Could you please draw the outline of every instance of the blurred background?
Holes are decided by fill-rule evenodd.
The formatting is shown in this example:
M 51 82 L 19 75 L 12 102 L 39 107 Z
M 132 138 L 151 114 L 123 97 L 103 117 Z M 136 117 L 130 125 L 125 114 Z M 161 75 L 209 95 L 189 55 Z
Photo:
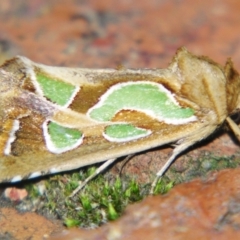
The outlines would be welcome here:
M 227 57 L 232 57 L 235 63 L 236 68 L 240 69 L 240 0 L 214 0 L 210 1 L 192 0 L 71 0 L 17 0 L 0 1 L 0 62 L 15 55 L 24 55 L 35 61 L 51 65 L 58 65 L 78 67 L 116 67 L 120 64 L 130 68 L 141 68 L 146 67 L 165 68 L 170 61 L 177 48 L 184 45 L 191 51 L 197 54 L 207 55 L 223 65 Z

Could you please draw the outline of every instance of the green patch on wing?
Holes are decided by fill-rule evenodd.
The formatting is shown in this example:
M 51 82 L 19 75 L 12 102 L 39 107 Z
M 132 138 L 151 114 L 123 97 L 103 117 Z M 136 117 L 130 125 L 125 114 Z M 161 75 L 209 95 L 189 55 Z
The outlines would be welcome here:
M 54 122 L 50 122 L 48 125 L 48 133 L 50 138 L 50 142 L 46 142 L 48 146 L 52 146 L 52 152 L 59 153 L 67 151 L 79 146 L 82 142 L 83 134 L 78 130 L 65 127 L 64 127 Z
M 148 82 L 128 82 L 130 83 L 118 84 L 109 89 L 101 98 L 100 102 L 97 103 L 94 107 L 89 110 L 89 116 L 93 119 L 100 121 L 109 121 L 113 118 L 115 114 L 123 109 L 127 109 L 140 111 L 155 118 L 168 122 L 174 121 L 179 123 L 181 120 L 186 121 L 194 116 L 194 110 L 190 108 L 184 108 L 179 105 L 174 98 L 173 94 L 163 86 L 160 84 Z
M 74 86 L 65 82 L 58 80 L 56 80 L 42 74 L 38 74 L 37 77 L 37 81 L 39 84 L 44 96 L 53 102 L 61 106 L 67 106 L 71 103 L 72 99 L 76 93 L 76 86 Z
M 144 129 L 136 127 L 130 124 L 116 124 L 108 126 L 105 128 L 104 137 L 110 141 L 119 142 L 123 142 L 138 139 L 146 136 L 150 134 L 151 132 L 151 131 Z

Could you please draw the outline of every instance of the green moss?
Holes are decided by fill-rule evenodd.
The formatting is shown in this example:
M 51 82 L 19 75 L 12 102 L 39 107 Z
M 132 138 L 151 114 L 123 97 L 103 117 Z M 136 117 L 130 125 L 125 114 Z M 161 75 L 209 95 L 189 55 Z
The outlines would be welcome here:
M 26 185 L 26 189 L 28 193 L 30 198 L 36 198 L 40 197 L 41 194 L 38 188 L 35 184 L 31 183 L 31 184 Z
M 199 158 L 195 159 L 191 158 L 187 160 L 186 168 L 187 169 L 182 172 L 178 172 L 173 165 L 168 172 L 166 174 L 169 178 L 177 184 L 179 183 L 186 182 L 198 177 L 203 177 L 203 178 L 207 176 L 209 172 L 215 171 L 219 171 L 223 169 L 230 168 L 235 168 L 240 165 L 240 158 L 232 157 L 219 156 L 215 156 L 212 154 L 206 154 L 208 155 L 204 155 Z
M 61 219 L 67 227 L 79 226 L 86 228 L 99 226 L 108 221 L 114 220 L 122 215 L 127 205 L 140 201 L 149 194 L 151 183 L 141 184 L 134 180 L 134 176 L 122 176 L 120 177 L 110 174 L 108 170 L 105 175 L 99 175 L 84 187 L 85 188 L 72 198 L 68 197 L 78 185 L 94 172 L 96 168 L 91 167 L 87 167 L 76 173 L 55 175 L 46 179 L 45 184 L 46 190 L 44 195 L 40 194 L 36 187 L 32 185 L 29 187 L 30 191 L 30 195 L 32 199 L 36 198 L 40 199 L 37 208 L 39 213 L 52 218 Z M 154 194 L 165 194 L 177 183 L 189 181 L 196 177 L 205 177 L 209 171 L 214 171 L 226 168 L 233 168 L 239 166 L 240 159 L 225 157 L 217 157 L 210 155 L 206 155 L 198 159 L 190 159 L 186 165 L 186 170 L 179 172 L 172 166 L 165 176 L 159 180 L 154 190 Z
M 174 184 L 174 182 L 172 181 L 169 182 L 169 179 L 168 181 L 163 178 L 161 178 L 156 185 L 155 189 L 154 190 L 154 195 L 160 194 L 164 194 L 168 192 L 169 190 L 173 188 Z
M 130 176 L 121 177 L 116 177 L 108 173 L 104 176 L 100 175 L 93 180 L 81 191 L 72 198 L 68 197 L 76 187 L 90 175 L 94 172 L 96 168 L 90 167 L 91 168 L 86 168 L 77 173 L 61 175 L 56 175 L 50 178 L 46 182 L 46 191 L 41 201 L 44 202 L 38 212 L 42 213 L 42 214 L 63 220 L 64 224 L 68 227 L 78 226 L 87 228 L 98 226 L 108 221 L 114 220 L 121 216 L 127 205 L 141 200 L 149 194 L 150 188 L 150 183 L 146 184 L 139 184 Z M 157 185 L 155 193 L 164 193 L 168 191 L 172 185 L 168 180 L 162 180 Z

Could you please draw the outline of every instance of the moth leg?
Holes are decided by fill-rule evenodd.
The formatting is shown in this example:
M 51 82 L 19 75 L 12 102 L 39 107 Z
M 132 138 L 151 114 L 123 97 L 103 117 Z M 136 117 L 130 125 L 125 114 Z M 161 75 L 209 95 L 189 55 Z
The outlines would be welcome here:
M 157 175 L 152 184 L 151 187 L 150 193 L 153 194 L 155 188 L 158 181 L 170 166 L 177 156 L 182 152 L 195 143 L 201 139 L 202 139 L 209 135 L 209 133 L 213 132 L 214 129 L 211 129 L 211 126 L 209 129 L 205 128 L 205 133 L 203 132 L 202 136 L 196 136 L 195 134 L 193 135 L 187 140 L 183 142 L 174 149 L 172 154 L 171 156 L 157 174 Z M 231 129 L 239 140 L 240 142 L 240 129 L 236 123 L 229 117 L 227 117 L 226 120 L 228 123 Z
M 123 162 L 120 167 L 120 176 L 122 173 L 122 171 L 124 167 L 129 160 L 131 160 L 131 158 L 136 154 L 132 154 L 128 155 L 128 156 L 124 158 Z
M 115 161 L 118 158 L 114 158 L 114 159 L 107 160 L 106 162 L 96 169 L 96 171 L 82 182 L 72 193 L 69 197 L 71 198 L 72 197 L 76 194 L 83 188 L 84 188 L 86 184 L 99 174 Z
M 240 142 L 240 130 L 238 125 L 229 117 L 227 117 L 226 120 L 228 122 L 229 126 L 235 135 L 238 139 Z
M 192 138 L 189 139 L 189 140 L 182 143 L 176 147 L 173 151 L 171 156 L 160 170 L 156 175 L 157 175 L 151 185 L 150 195 L 154 193 L 154 190 L 158 181 L 163 175 L 167 170 L 173 162 L 177 156 L 189 147 L 193 145 L 193 144 L 197 141 Z

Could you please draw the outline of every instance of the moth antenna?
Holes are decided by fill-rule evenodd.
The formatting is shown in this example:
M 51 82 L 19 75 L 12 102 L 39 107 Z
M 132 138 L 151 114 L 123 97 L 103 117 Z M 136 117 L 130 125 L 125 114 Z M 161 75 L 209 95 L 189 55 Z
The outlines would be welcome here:
M 70 198 L 71 198 L 76 195 L 79 191 L 85 187 L 85 185 L 95 177 L 98 175 L 103 171 L 117 159 L 118 158 L 113 158 L 115 159 L 110 159 L 106 161 L 106 162 L 96 169 L 96 171 L 82 182 L 72 193 L 69 197 Z
M 227 121 L 229 126 L 235 135 L 238 139 L 240 142 L 240 130 L 238 125 L 229 117 L 227 117 L 226 120 Z

